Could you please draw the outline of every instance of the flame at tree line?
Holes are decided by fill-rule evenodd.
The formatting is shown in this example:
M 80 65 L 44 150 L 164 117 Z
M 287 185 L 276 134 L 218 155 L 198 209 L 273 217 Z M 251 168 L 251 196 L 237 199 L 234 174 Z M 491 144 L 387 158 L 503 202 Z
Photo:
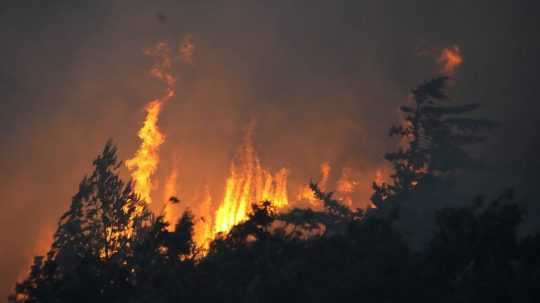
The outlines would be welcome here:
M 294 206 L 298 202 L 307 202 L 310 207 L 321 207 L 307 184 L 303 184 L 295 190 L 289 190 L 287 180 L 290 170 L 283 168 L 273 175 L 263 167 L 252 144 L 253 129 L 252 128 L 230 167 L 230 175 L 226 180 L 224 197 L 220 199 L 213 198 L 207 185 L 197 198 L 187 202 L 195 215 L 195 233 L 194 238 L 198 244 L 207 247 L 209 240 L 213 239 L 217 231 L 225 232 L 233 225 L 244 219 L 250 203 L 256 202 L 260 198 L 272 200 L 278 208 Z M 164 83 L 166 88 L 162 97 L 149 101 L 145 107 L 146 115 L 141 128 L 138 133 L 141 143 L 134 156 L 125 162 L 135 184 L 134 188 L 141 198 L 149 203 L 153 202 L 151 192 L 156 189 L 155 174 L 159 166 L 159 150 L 166 138 L 158 126 L 160 114 L 167 102 L 175 96 L 176 79 L 173 74 L 173 63 L 177 61 L 186 64 L 193 64 L 196 48 L 192 35 L 186 35 L 175 54 L 168 44 L 161 42 L 145 52 L 155 60 L 149 74 Z M 350 194 L 360 190 L 360 180 L 349 167 L 344 167 L 334 187 L 328 186 L 331 167 L 327 161 L 320 164 L 320 175 L 317 181 L 321 189 L 327 191 L 335 188 L 337 196 L 350 207 L 353 201 Z M 418 55 L 429 55 L 437 63 L 439 72 L 445 75 L 452 75 L 465 62 L 459 46 L 455 45 L 450 47 L 433 50 L 421 51 Z M 163 202 L 167 201 L 178 193 L 177 183 L 179 176 L 175 163 L 170 171 L 163 190 Z M 53 231 L 49 231 L 40 237 L 33 254 L 41 254 L 48 249 Z M 389 172 L 383 169 L 377 169 L 374 176 L 362 175 L 380 185 L 388 177 Z M 168 204 L 165 207 L 165 219 L 172 223 L 180 216 L 176 208 Z M 403 148 L 407 143 L 405 139 L 400 144 Z M 294 193 L 292 202 L 289 197 L 288 193 Z M 27 274 L 24 269 L 19 276 Z
M 131 171 L 131 175 L 135 183 L 134 188 L 139 196 L 148 203 L 152 201 L 150 193 L 152 189 L 151 177 L 157 169 L 159 162 L 159 156 L 158 152 L 160 145 L 164 143 L 165 138 L 158 128 L 157 123 L 162 105 L 161 100 L 154 100 L 149 103 L 146 108 L 147 115 L 142 127 L 138 134 L 142 142 L 134 157 L 125 162 L 127 167 Z
M 281 169 L 274 175 L 262 167 L 253 147 L 252 142 L 252 129 L 250 128 L 238 153 L 236 161 L 231 164 L 230 175 L 227 180 L 225 192 L 223 200 L 216 212 L 215 219 L 214 232 L 226 232 L 233 226 L 246 218 L 251 203 L 265 200 L 272 201 L 273 205 L 279 209 L 288 206 L 287 187 L 287 182 L 288 170 L 284 168 Z
M 230 166 L 230 173 L 225 183 L 224 196 L 218 205 L 213 205 L 210 190 L 206 188 L 196 207 L 191 207 L 196 216 L 195 240 L 201 245 L 205 246 L 217 233 L 226 232 L 234 225 L 246 219 L 251 203 L 269 200 L 278 209 L 289 207 L 287 180 L 289 173 L 288 169 L 282 168 L 273 174 L 261 164 L 253 145 L 253 123 L 248 128 L 243 142 Z M 146 52 L 156 60 L 149 74 L 166 84 L 166 91 L 163 97 L 149 102 L 146 107 L 146 114 L 142 127 L 138 133 L 141 143 L 133 158 L 126 161 L 127 166 L 135 183 L 134 190 L 140 197 L 148 203 L 153 201 L 151 193 L 155 186 L 153 181 L 154 175 L 159 165 L 159 148 L 165 141 L 165 136 L 160 130 L 158 126 L 160 112 L 165 104 L 174 97 L 176 79 L 172 73 L 173 60 L 171 48 L 165 43 L 159 43 L 155 48 Z M 170 172 L 164 187 L 165 219 L 172 224 L 179 215 L 168 202 L 169 198 L 176 195 L 178 191 L 176 187 L 178 176 L 177 170 L 173 168 Z M 350 194 L 355 191 L 359 181 L 353 179 L 348 168 L 344 168 L 342 177 L 338 180 L 337 189 L 347 204 L 352 205 Z M 193 64 L 193 55 L 195 47 L 191 36 L 186 36 L 178 51 L 178 59 L 184 63 Z M 308 201 L 310 206 L 317 207 L 317 201 L 308 185 L 303 185 L 298 190 L 297 201 Z M 319 182 L 320 188 L 327 191 L 331 166 L 324 161 L 321 165 L 321 177 Z
M 167 87 L 165 95 L 161 98 L 150 101 L 146 108 L 146 116 L 138 135 L 142 142 L 134 157 L 126 161 L 126 166 L 130 171 L 135 184 L 134 189 L 140 197 L 148 203 L 152 202 L 151 196 L 152 184 L 152 176 L 158 168 L 159 160 L 159 148 L 165 141 L 165 136 L 162 134 L 157 125 L 162 106 L 175 95 L 175 84 L 176 80 L 171 71 L 172 67 L 171 51 L 168 45 L 162 42 L 158 44 L 155 48 L 145 52 L 155 58 L 155 62 L 150 72 L 152 76 L 159 79 L 165 83 Z
M 213 239 L 217 233 L 228 231 L 234 226 L 247 218 L 251 203 L 269 200 L 277 210 L 282 210 L 295 205 L 289 199 L 288 180 L 289 170 L 283 167 L 274 173 L 264 167 L 257 155 L 256 150 L 253 145 L 253 128 L 249 127 L 243 141 L 230 165 L 229 175 L 225 181 L 224 196 L 215 204 L 207 185 L 201 197 L 191 200 L 187 206 L 195 215 L 195 233 L 194 238 L 199 245 L 207 247 L 209 241 Z M 354 178 L 351 168 L 345 167 L 336 183 L 336 196 L 348 205 L 352 206 L 351 194 L 358 189 L 359 180 Z M 301 185 L 299 189 L 295 202 L 308 202 L 310 207 L 321 207 L 308 185 Z M 176 187 L 177 177 L 176 170 L 172 170 L 168 177 L 163 190 L 164 194 L 164 201 L 178 192 Z M 322 162 L 321 167 L 321 178 L 317 181 L 321 188 L 328 189 L 331 167 L 327 162 Z M 165 204 L 165 218 L 172 224 L 180 215 L 175 205 Z M 379 170 L 374 178 L 379 181 L 382 177 Z M 181 206 L 185 201 L 180 202 Z
M 312 205 L 316 205 L 317 200 L 313 192 L 307 183 L 306 185 L 302 186 L 298 192 L 297 196 L 297 200 L 302 201 L 308 201 Z M 321 178 L 318 184 L 321 190 L 326 190 L 329 176 L 331 168 L 327 162 L 323 162 L 320 167 L 321 174 Z
M 283 167 L 273 174 L 263 166 L 253 145 L 253 136 L 254 128 L 252 123 L 248 128 L 243 142 L 230 165 L 230 171 L 225 183 L 223 198 L 219 200 L 213 199 L 207 185 L 202 196 L 196 199 L 197 203 L 187 206 L 194 212 L 196 221 L 195 236 L 197 243 L 204 246 L 218 233 L 226 232 L 236 224 L 246 219 L 251 203 L 269 200 L 277 210 L 291 207 L 288 195 L 288 182 L 289 170 Z M 151 191 L 155 189 L 154 175 L 159 165 L 159 148 L 165 141 L 165 136 L 158 128 L 159 115 L 165 103 L 174 97 L 176 80 L 172 73 L 173 60 L 177 59 L 186 64 L 193 64 L 193 58 L 196 47 L 191 36 L 188 35 L 181 44 L 175 58 L 168 44 L 160 43 L 147 53 L 156 59 L 149 74 L 166 84 L 166 91 L 163 97 L 149 102 L 146 107 L 146 116 L 138 135 L 142 142 L 133 157 L 125 162 L 135 183 L 135 192 L 148 203 L 152 203 Z M 359 190 L 360 180 L 351 168 L 345 167 L 335 185 L 337 197 L 349 206 L 353 206 L 352 194 Z M 443 48 L 437 61 L 443 74 L 452 74 L 463 61 L 459 47 L 455 46 L 450 48 Z M 170 172 L 164 187 L 165 217 L 172 224 L 179 215 L 168 202 L 169 198 L 177 194 L 178 171 L 174 167 Z M 310 207 L 321 207 L 308 185 L 304 184 L 297 189 L 294 201 L 307 202 Z M 331 167 L 328 162 L 323 162 L 320 167 L 319 187 L 324 191 L 328 191 Z M 374 183 L 381 183 L 384 177 L 380 168 L 373 177 Z

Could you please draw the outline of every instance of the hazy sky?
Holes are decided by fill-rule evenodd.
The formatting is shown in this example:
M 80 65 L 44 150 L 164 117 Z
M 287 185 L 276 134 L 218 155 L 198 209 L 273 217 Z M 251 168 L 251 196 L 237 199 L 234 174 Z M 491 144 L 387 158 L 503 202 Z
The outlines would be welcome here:
M 163 87 L 147 74 L 152 61 L 143 50 L 165 40 L 176 47 L 186 35 L 191 35 L 196 46 L 193 65 L 176 65 L 178 95 L 163 109 L 160 126 L 166 136 L 158 179 L 168 174 L 176 158 L 180 174 L 178 187 L 181 195 L 194 196 L 207 184 L 212 188 L 215 199 L 219 200 L 231 159 L 242 138 L 242 131 L 252 118 L 257 121 L 254 140 L 261 160 L 272 172 L 284 166 L 291 170 L 291 183 L 298 184 L 317 177 L 320 163 L 328 160 L 338 177 L 342 167 L 353 167 L 368 187 L 375 170 L 383 165 L 383 153 L 395 145 L 386 137 L 387 127 L 399 120 L 398 109 L 415 85 L 437 74 L 435 55 L 441 48 L 458 45 L 463 52 L 464 64 L 456 73 L 450 96 L 457 101 L 481 103 L 480 113 L 504 124 L 479 151 L 499 175 L 498 184 L 522 186 L 535 182 L 539 135 L 536 124 L 540 113 L 538 75 L 540 45 L 537 32 L 539 25 L 537 1 L 379 1 L 217 1 L 173 0 L 143 1 L 4 0 L 0 6 L 0 59 L 0 258 L 0 296 L 6 296 L 32 256 L 40 251 L 55 228 L 56 220 L 68 206 L 82 176 L 91 169 L 90 164 L 109 137 L 119 146 L 121 159 L 129 158 L 137 147 L 136 133 L 141 124 L 145 104 L 162 93 Z

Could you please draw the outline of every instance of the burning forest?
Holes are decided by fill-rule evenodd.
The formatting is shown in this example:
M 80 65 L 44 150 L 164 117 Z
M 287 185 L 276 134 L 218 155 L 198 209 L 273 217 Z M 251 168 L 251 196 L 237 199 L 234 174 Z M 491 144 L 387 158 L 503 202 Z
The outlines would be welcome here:
M 186 1 L 98 1 L 81 5 L 54 0 L 47 4 L 8 3 L 0 15 L 9 25 L 1 37 L 10 42 L 1 52 L 8 60 L 0 65 L 0 92 L 6 103 L 0 120 L 2 180 L 0 218 L 3 243 L 0 247 L 0 294 L 10 303 L 115 302 L 368 302 L 488 302 L 540 302 L 540 215 L 536 182 L 539 170 L 536 123 L 540 108 L 530 101 L 540 96 L 530 69 L 540 48 L 523 29 L 537 25 L 534 4 L 488 5 L 484 17 L 471 4 L 455 5 L 425 1 L 415 6 L 390 1 L 261 3 L 256 1 L 193 3 Z M 500 35 L 513 38 L 515 43 L 497 39 Z
M 140 144 L 133 157 L 125 161 L 125 165 L 130 173 L 135 194 L 149 205 L 157 201 L 151 197 L 153 193 L 163 191 L 163 200 L 157 202 L 162 208 L 163 215 L 169 223 L 179 220 L 181 209 L 189 208 L 197 219 L 197 227 L 194 234 L 197 244 L 204 248 L 219 233 L 227 233 L 234 226 L 247 220 L 250 207 L 254 201 L 270 201 L 276 210 L 289 209 L 295 205 L 289 205 L 289 191 L 287 180 L 289 169 L 281 168 L 274 173 L 263 167 L 253 143 L 256 125 L 255 119 L 249 122 L 245 129 L 242 140 L 231 162 L 228 175 L 224 183 L 223 197 L 214 203 L 207 184 L 201 199 L 195 199 L 187 207 L 181 207 L 177 194 L 178 172 L 174 166 L 164 182 L 160 182 L 155 175 L 160 165 L 160 146 L 166 142 L 167 136 L 158 128 L 160 113 L 175 96 L 176 78 L 173 74 L 173 62 L 193 64 L 194 48 L 193 36 L 187 35 L 176 52 L 165 42 L 160 42 L 153 48 L 144 52 L 155 61 L 149 72 L 150 76 L 162 82 L 166 89 L 161 97 L 150 101 L 145 106 L 145 116 L 138 134 Z M 357 190 L 359 181 L 350 167 L 344 167 L 341 177 L 336 180 L 336 193 L 349 207 L 353 206 L 351 195 Z M 307 201 L 309 206 L 318 208 L 322 206 L 308 183 L 298 186 L 296 200 L 300 206 Z M 331 168 L 327 161 L 320 164 L 320 178 L 317 182 L 322 191 L 327 189 Z M 377 170 L 377 177 L 380 184 L 381 171 Z M 163 190 L 156 184 L 164 184 Z

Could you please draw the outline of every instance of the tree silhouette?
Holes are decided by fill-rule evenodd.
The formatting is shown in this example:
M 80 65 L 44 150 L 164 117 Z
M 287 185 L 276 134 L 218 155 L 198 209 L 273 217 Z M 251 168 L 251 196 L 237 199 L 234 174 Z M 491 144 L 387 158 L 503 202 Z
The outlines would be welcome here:
M 480 166 L 480 162 L 470 156 L 466 149 L 469 145 L 481 142 L 486 138 L 479 133 L 496 127 L 497 123 L 487 119 L 470 118 L 466 115 L 478 108 L 478 104 L 445 105 L 447 98 L 444 92 L 448 78 L 444 76 L 425 82 L 412 91 L 413 106 L 401 106 L 400 110 L 405 115 L 403 124 L 391 127 L 389 134 L 400 138 L 401 144 L 397 151 L 385 154 L 385 159 L 392 164 L 394 172 L 391 176 L 392 183 L 373 184 L 374 192 L 371 199 L 376 207 L 395 217 L 399 209 L 400 221 L 408 233 L 415 229 L 421 233 L 425 233 L 430 230 L 427 217 L 432 217 L 433 212 L 444 205 L 448 205 L 460 199 L 454 189 L 454 185 L 462 170 Z
M 133 240 L 147 222 L 150 215 L 145 202 L 140 200 L 134 192 L 131 182 L 124 183 L 117 174 L 121 163 L 117 160 L 116 148 L 109 140 L 101 153 L 93 162 L 94 171 L 81 181 L 78 192 L 73 197 L 68 211 L 61 216 L 51 247 L 46 257 L 36 257 L 29 276 L 26 280 L 17 285 L 15 297 L 26 302 L 50 302 L 64 297 L 81 302 L 92 299 L 92 296 L 77 293 L 76 289 L 82 286 L 104 299 L 108 294 L 106 290 L 111 288 L 110 280 L 125 281 L 128 271 L 123 264 L 127 256 L 132 254 Z
M 128 253 L 130 248 L 129 241 L 148 218 L 150 214 L 144 201 L 139 200 L 138 196 L 134 193 L 131 181 L 126 184 L 118 176 L 117 171 L 121 164 L 118 160 L 116 154 L 117 150 L 109 140 L 105 146 L 102 152 L 93 163 L 95 170 L 89 177 L 84 177 L 79 186 L 79 191 L 72 200 L 70 208 L 60 219 L 59 226 L 54 238 L 51 252 L 56 259 L 63 258 L 67 254 L 79 257 L 90 256 L 104 258 L 110 258 L 119 253 Z

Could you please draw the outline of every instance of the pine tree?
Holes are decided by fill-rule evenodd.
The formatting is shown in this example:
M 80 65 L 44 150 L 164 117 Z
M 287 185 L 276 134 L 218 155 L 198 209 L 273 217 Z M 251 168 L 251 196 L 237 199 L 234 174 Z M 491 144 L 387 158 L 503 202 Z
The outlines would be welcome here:
M 467 150 L 467 146 L 486 140 L 479 132 L 494 128 L 498 123 L 485 119 L 471 118 L 466 116 L 478 108 L 478 104 L 447 105 L 448 99 L 444 92 L 448 79 L 447 77 L 439 77 L 426 82 L 420 85 L 412 91 L 413 106 L 401 106 L 400 110 L 405 116 L 402 125 L 392 126 L 388 135 L 400 138 L 401 144 L 397 151 L 385 154 L 385 159 L 390 162 L 393 167 L 392 182 L 379 185 L 373 183 L 374 193 L 371 200 L 377 208 L 384 209 L 386 214 L 398 215 L 406 220 L 411 219 L 413 224 L 420 223 L 414 228 L 425 228 L 424 222 L 427 215 L 431 215 L 434 210 L 457 199 L 454 185 L 459 175 L 465 170 L 479 166 L 480 162 L 472 157 Z
M 412 91 L 413 106 L 401 106 L 400 111 L 405 114 L 403 125 L 391 127 L 389 135 L 400 137 L 402 144 L 398 149 L 399 150 L 385 154 L 385 159 L 391 163 L 393 167 L 392 184 L 374 185 L 375 193 L 372 198 L 373 203 L 378 207 L 382 207 L 387 202 L 395 199 L 416 190 L 427 181 L 439 180 L 452 181 L 460 170 L 474 167 L 478 162 L 470 156 L 466 149 L 468 145 L 484 141 L 485 137 L 478 134 L 479 131 L 493 128 L 498 124 L 490 120 L 465 117 L 463 115 L 470 113 L 478 108 L 478 104 L 444 105 L 443 102 L 447 100 L 444 90 L 448 81 L 448 77 L 439 77 L 422 84 Z

